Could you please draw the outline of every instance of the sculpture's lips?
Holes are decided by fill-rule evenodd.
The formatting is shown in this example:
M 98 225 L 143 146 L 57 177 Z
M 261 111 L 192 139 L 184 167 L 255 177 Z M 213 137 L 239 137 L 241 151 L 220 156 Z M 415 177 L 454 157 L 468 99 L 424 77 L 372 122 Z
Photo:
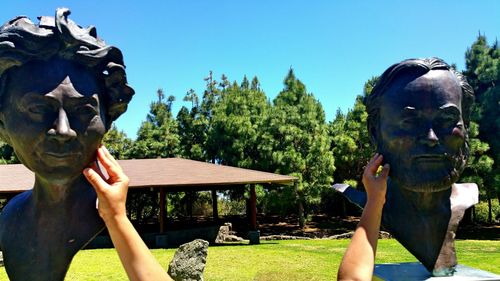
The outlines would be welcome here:
M 420 155 L 414 156 L 413 159 L 419 162 L 441 162 L 446 159 L 444 154 L 422 154 Z
M 79 156 L 79 153 L 75 153 L 57 152 L 45 152 L 44 154 L 49 157 L 51 158 L 62 159 L 74 159 Z

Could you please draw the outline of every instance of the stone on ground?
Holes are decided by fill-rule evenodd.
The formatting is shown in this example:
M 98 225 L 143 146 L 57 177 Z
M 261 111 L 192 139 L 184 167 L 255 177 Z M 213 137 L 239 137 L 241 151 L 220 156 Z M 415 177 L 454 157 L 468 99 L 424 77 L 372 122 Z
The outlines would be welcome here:
M 169 265 L 168 274 L 176 281 L 203 281 L 203 274 L 206 262 L 206 258 L 208 253 L 208 247 L 209 243 L 206 241 L 201 239 L 197 239 L 193 241 L 182 245 L 178 249 Z
M 240 237 L 235 234 L 237 233 L 232 230 L 232 224 L 230 223 L 226 223 L 222 226 L 221 226 L 217 235 L 215 242 L 217 244 L 221 244 L 225 242 L 240 242 L 244 239 Z

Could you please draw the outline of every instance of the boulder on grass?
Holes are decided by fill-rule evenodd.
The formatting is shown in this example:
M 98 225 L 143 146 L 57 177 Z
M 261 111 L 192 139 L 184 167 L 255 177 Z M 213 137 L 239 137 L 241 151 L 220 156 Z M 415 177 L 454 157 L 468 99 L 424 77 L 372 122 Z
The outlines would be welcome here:
M 222 226 L 220 226 L 215 242 L 217 244 L 221 244 L 225 242 L 225 238 L 231 233 L 232 224 L 230 223 L 226 223 Z
M 208 247 L 209 243 L 206 241 L 201 239 L 197 239 L 193 241 L 182 245 L 178 249 L 169 265 L 168 274 L 176 281 L 203 281 L 203 274 L 206 262 L 206 258 L 208 253 Z

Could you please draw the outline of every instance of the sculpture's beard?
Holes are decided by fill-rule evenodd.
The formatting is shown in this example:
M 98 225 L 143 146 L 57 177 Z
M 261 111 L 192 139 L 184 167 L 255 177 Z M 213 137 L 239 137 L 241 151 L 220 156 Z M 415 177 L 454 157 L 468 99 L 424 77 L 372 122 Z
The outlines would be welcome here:
M 406 153 L 397 155 L 388 151 L 386 147 L 381 147 L 380 151 L 384 155 L 385 161 L 391 165 L 390 176 L 392 181 L 401 188 L 415 192 L 439 192 L 447 189 L 459 179 L 461 173 L 465 167 L 469 149 L 466 142 L 455 154 L 443 153 L 439 161 L 430 161 L 414 158 L 410 150 Z

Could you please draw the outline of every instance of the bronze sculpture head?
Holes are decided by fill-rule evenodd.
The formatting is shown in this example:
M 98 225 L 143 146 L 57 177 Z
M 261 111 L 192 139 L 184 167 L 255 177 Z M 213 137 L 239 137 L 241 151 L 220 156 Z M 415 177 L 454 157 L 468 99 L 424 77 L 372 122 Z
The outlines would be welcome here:
M 108 130 L 113 121 L 126 111 L 127 105 L 134 93 L 133 89 L 127 85 L 124 62 L 121 51 L 115 47 L 108 45 L 97 36 L 95 27 L 90 27 L 86 29 L 80 27 L 68 18 L 70 12 L 67 8 L 57 9 L 55 18 L 49 17 L 40 17 L 40 23 L 37 25 L 31 22 L 28 18 L 23 16 L 14 18 L 0 27 L 0 113 L 5 105 L 3 105 L 3 97 L 7 87 L 10 73 L 28 63 L 44 62 L 55 60 L 71 62 L 82 67 L 97 79 L 102 90 L 99 94 L 105 109 L 105 125 Z
M 111 123 L 124 113 L 134 93 L 133 89 L 128 86 L 121 51 L 98 38 L 94 27 L 82 28 L 67 18 L 70 13 L 68 9 L 57 9 L 55 17 L 39 17 L 40 24 L 33 24 L 27 17 L 17 17 L 0 27 L 0 137 L 13 147 L 20 161 L 36 174 L 33 189 L 14 197 L 3 210 L 0 219 L 0 246 L 4 253 L 6 270 L 11 280 L 63 280 L 73 256 L 103 229 L 104 225 L 95 208 L 96 193 L 81 173 L 95 158 L 95 153 Z
M 376 86 L 366 100 L 368 115 L 368 130 L 377 149 L 391 166 L 391 179 L 400 183 L 400 187 L 417 192 L 438 191 L 450 188 L 453 183 L 457 181 L 466 164 L 469 151 L 467 132 L 469 121 L 470 109 L 474 98 L 472 89 L 463 76 L 437 57 L 428 59 L 409 59 L 393 65 L 384 72 Z
M 435 276 L 446 276 L 453 275 L 457 264 L 454 246 L 455 233 L 466 208 L 477 203 L 478 197 L 477 185 L 472 183 L 460 184 L 456 183 L 467 162 L 469 151 L 467 133 L 471 108 L 474 98 L 473 90 L 464 77 L 439 58 L 430 59 L 409 59 L 393 65 L 384 72 L 370 94 L 364 99 L 368 114 L 367 125 L 372 141 L 378 152 L 384 156 L 384 160 L 391 167 L 387 184 L 387 194 L 382 216 L 382 225 Z M 339 184 L 334 187 L 352 201 L 362 207 L 366 202 L 366 195 L 346 185 Z

